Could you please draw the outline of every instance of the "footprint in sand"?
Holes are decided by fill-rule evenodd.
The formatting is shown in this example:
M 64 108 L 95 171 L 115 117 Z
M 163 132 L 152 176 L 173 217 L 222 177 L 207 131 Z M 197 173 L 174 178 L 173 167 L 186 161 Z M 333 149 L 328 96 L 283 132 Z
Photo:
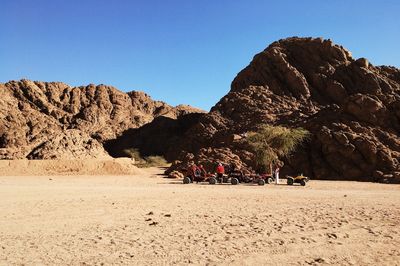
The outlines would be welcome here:
M 333 233 L 327 233 L 326 235 L 329 237 L 327 238 L 336 239 L 338 238 L 337 234 Z

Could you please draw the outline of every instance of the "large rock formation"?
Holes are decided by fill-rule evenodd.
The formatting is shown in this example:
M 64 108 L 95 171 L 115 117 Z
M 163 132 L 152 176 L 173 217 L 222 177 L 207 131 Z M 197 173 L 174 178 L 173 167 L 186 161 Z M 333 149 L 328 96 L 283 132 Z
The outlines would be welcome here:
M 306 38 L 287 38 L 273 43 L 263 51 L 255 56 L 250 64 L 238 74 L 232 83 L 230 92 L 213 107 L 210 113 L 202 116 L 197 123 L 187 130 L 180 142 L 180 146 L 171 147 L 166 154 L 171 159 L 180 159 L 169 170 L 184 168 L 186 163 L 190 160 L 210 161 L 236 158 L 244 167 L 254 166 L 254 158 L 242 136 L 247 132 L 256 129 L 262 124 L 281 125 L 289 127 L 304 127 L 312 133 L 312 139 L 286 161 L 284 173 L 303 173 L 317 179 L 372 180 L 387 180 L 392 183 L 400 178 L 399 160 L 400 156 L 400 70 L 393 67 L 382 66 L 378 67 L 371 64 L 365 58 L 353 59 L 349 51 L 329 40 Z M 186 151 L 179 156 L 177 152 Z
M 71 87 L 63 83 L 55 82 L 35 82 L 27 80 L 21 80 L 0 84 L 0 159 L 18 159 L 22 158 L 37 159 L 101 158 L 109 156 L 102 146 L 104 142 L 117 137 L 130 128 L 137 128 L 151 121 L 156 117 L 162 116 L 175 119 L 181 115 L 201 110 L 186 106 L 172 107 L 163 102 L 152 100 L 146 93 L 136 91 L 124 93 L 112 87 L 103 85 L 91 85 L 83 87 Z
M 285 158 L 285 166 L 282 174 L 302 172 L 314 179 L 331 179 L 400 182 L 400 70 L 393 67 L 372 65 L 364 58 L 354 59 L 347 50 L 329 40 L 306 38 L 289 38 L 275 42 L 254 57 L 251 63 L 236 76 L 232 83 L 230 92 L 215 105 L 209 113 L 191 114 L 194 110 L 188 107 L 172 108 L 164 103 L 151 100 L 148 96 L 141 92 L 122 93 L 111 87 L 101 85 L 72 88 L 62 83 L 44 83 L 25 80 L 0 84 L 0 158 L 26 158 L 99 157 L 108 156 L 103 147 L 113 156 L 124 156 L 121 151 L 127 148 L 138 148 L 144 155 L 159 154 L 174 162 L 168 171 L 184 169 L 191 160 L 202 162 L 210 171 L 216 161 L 228 163 L 233 161 L 242 168 L 254 170 L 254 156 L 246 140 L 246 133 L 255 130 L 265 124 L 307 128 L 312 134 L 311 139 L 289 158 Z

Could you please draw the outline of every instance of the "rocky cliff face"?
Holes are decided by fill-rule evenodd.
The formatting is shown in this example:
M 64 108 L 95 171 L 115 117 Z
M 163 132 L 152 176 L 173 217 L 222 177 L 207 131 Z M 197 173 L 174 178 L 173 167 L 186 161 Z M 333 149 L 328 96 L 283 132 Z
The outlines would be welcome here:
M 175 161 L 169 171 L 186 168 L 187 163 L 192 160 L 202 163 L 211 170 L 216 161 L 228 163 L 233 162 L 246 169 L 254 168 L 254 156 L 246 142 L 245 134 L 265 124 L 307 128 L 312 134 L 312 138 L 290 157 L 285 159 L 285 166 L 282 173 L 294 174 L 301 172 L 315 179 L 331 179 L 400 182 L 400 70 L 393 67 L 371 65 L 366 58 L 354 59 L 349 51 L 329 40 L 306 38 L 288 38 L 274 43 L 255 56 L 249 65 L 238 74 L 232 83 L 230 92 L 217 103 L 209 113 L 190 114 L 199 111 L 186 106 L 172 107 L 164 103 L 151 100 L 146 94 L 139 92 L 123 93 L 112 87 L 102 85 L 73 88 L 62 83 L 33 82 L 25 80 L 0 84 L 0 158 L 86 158 L 109 156 L 103 145 L 112 156 L 123 156 L 120 151 L 126 148 L 139 148 L 144 155 L 156 154 L 163 155 L 170 161 Z
M 100 158 L 109 156 L 103 147 L 103 143 L 120 135 L 127 129 L 139 127 L 151 121 L 156 117 L 163 116 L 175 119 L 181 115 L 200 110 L 187 106 L 172 107 L 163 102 L 152 100 L 146 93 L 136 91 L 124 93 L 110 86 L 100 85 L 93 85 L 78 87 L 71 87 L 63 83 L 55 82 L 35 82 L 27 80 L 21 80 L 0 84 L 0 159 L 15 159 L 19 158 L 40 159 Z
M 235 160 L 244 167 L 253 167 L 253 156 L 246 146 L 242 136 L 263 124 L 281 125 L 289 127 L 304 127 L 312 133 L 312 139 L 295 154 L 286 160 L 284 172 L 293 174 L 300 172 L 317 179 L 372 180 L 386 180 L 390 182 L 400 179 L 400 168 L 399 164 L 400 152 L 400 70 L 393 67 L 381 66 L 374 66 L 363 58 L 355 60 L 347 50 L 329 40 L 306 38 L 290 38 L 276 42 L 254 57 L 251 63 L 236 76 L 232 83 L 230 92 L 215 105 L 209 114 L 205 115 L 192 127 L 181 141 L 182 145 L 174 150 L 184 150 L 194 154 L 177 156 L 173 151 L 168 152 L 181 160 L 173 165 L 170 170 L 183 168 L 189 160 L 211 161 L 216 160 Z

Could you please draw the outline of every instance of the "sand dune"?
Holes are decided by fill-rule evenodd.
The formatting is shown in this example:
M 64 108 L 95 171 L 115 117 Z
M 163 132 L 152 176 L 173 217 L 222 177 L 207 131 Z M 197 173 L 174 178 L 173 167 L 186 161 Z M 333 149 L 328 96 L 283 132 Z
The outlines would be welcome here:
M 160 169 L 151 168 L 139 175 L 121 176 L 0 176 L 0 265 L 20 264 L 33 265 L 51 265 L 60 264 L 85 265 L 119 264 L 130 265 L 204 264 L 259 265 L 399 265 L 400 255 L 399 219 L 400 215 L 400 186 L 368 183 L 315 181 L 310 181 L 306 187 L 278 185 L 259 186 L 239 185 L 184 185 L 177 181 L 160 178 Z

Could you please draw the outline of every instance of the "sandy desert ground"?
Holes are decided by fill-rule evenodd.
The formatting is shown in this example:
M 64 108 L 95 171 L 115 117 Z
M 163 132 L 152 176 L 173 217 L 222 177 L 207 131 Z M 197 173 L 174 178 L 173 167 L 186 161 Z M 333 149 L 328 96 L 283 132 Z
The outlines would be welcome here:
M 107 265 L 114 264 L 135 265 L 204 264 L 257 265 L 400 265 L 400 186 L 368 183 L 346 182 L 310 181 L 307 187 L 279 185 L 254 186 L 248 185 L 184 185 L 177 180 L 164 179 L 159 174 L 163 171 L 154 167 L 136 175 L 114 176 L 0 176 L 0 265 Z

